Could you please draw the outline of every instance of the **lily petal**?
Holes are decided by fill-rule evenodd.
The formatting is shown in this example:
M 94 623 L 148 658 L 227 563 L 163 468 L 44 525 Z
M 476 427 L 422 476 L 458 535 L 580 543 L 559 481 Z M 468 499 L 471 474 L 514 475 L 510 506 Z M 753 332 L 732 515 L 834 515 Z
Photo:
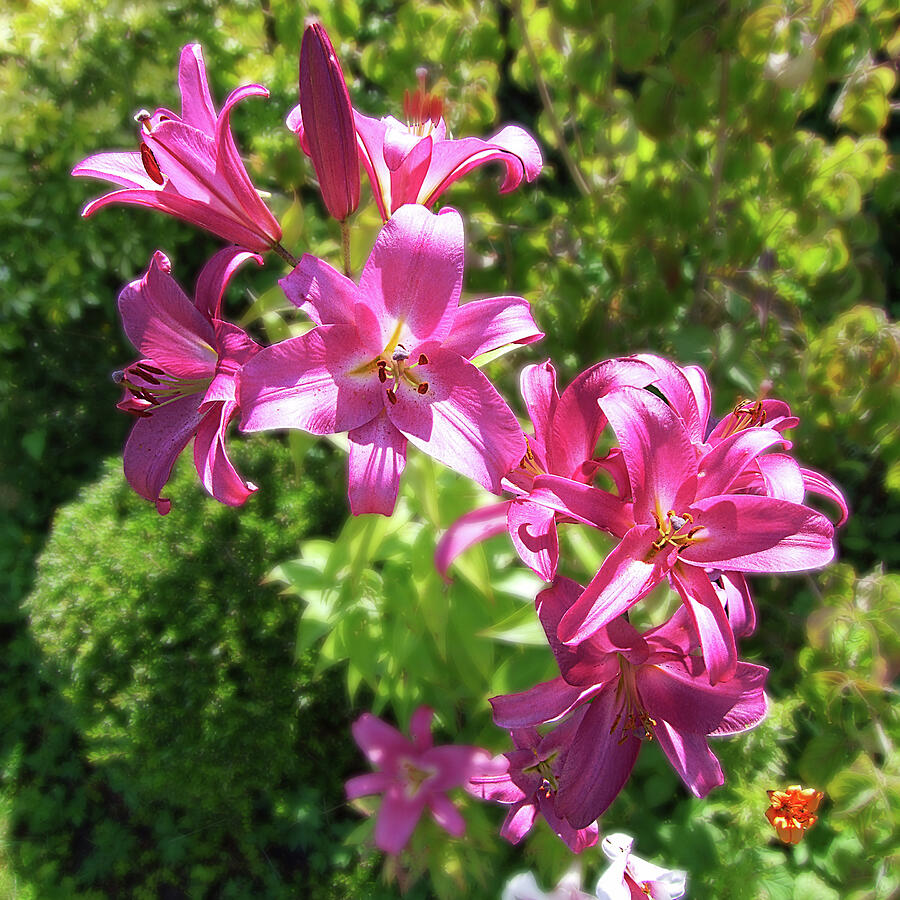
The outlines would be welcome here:
M 397 500 L 400 477 L 405 467 L 407 439 L 388 421 L 384 409 L 370 421 L 348 432 L 350 446 L 348 465 L 348 493 L 352 515 L 376 513 L 388 516 L 392 514 Z
M 233 246 L 221 249 L 205 264 L 198 277 L 195 293 L 195 305 L 200 312 L 209 319 L 220 319 L 221 305 L 224 293 L 230 280 L 240 266 L 251 259 L 261 266 L 265 263 L 261 255 L 244 250 L 240 247 Z
M 450 333 L 444 341 L 443 348 L 455 352 L 468 359 L 513 343 L 523 345 L 533 343 L 544 336 L 534 322 L 528 301 L 519 296 L 487 298 L 468 302 L 458 307 Z
M 420 793 L 411 798 L 407 796 L 402 785 L 395 782 L 387 789 L 377 814 L 374 837 L 375 843 L 382 851 L 392 854 L 399 853 L 407 844 L 425 807 L 429 795 Z
M 226 505 L 241 506 L 250 495 L 257 490 L 255 485 L 243 479 L 236 471 L 227 454 L 225 447 L 225 436 L 229 421 L 238 414 L 237 403 L 215 403 L 202 420 L 197 430 L 194 445 L 194 463 L 205 489 L 215 498 Z
M 534 503 L 525 501 L 513 500 L 508 507 L 508 525 L 510 536 L 520 559 L 545 581 L 552 581 L 555 576 L 559 553 L 559 548 L 554 511 Z
M 297 266 L 278 282 L 288 299 L 310 317 L 317 325 L 338 324 L 356 324 L 355 306 L 363 300 L 359 289 L 355 283 L 322 260 L 309 254 L 304 254 Z
M 515 694 L 497 696 L 489 700 L 492 706 L 494 723 L 501 727 L 514 728 L 542 725 L 560 719 L 599 691 L 599 687 L 593 686 L 587 690 L 567 684 L 563 678 L 559 677 L 550 681 L 539 683 L 526 691 Z
M 673 767 L 691 792 L 698 798 L 704 797 L 714 788 L 724 783 L 724 777 L 718 761 L 708 746 L 705 735 L 679 731 L 661 720 L 654 730 L 654 735 Z
M 439 541 L 435 554 L 435 565 L 441 575 L 445 576 L 452 562 L 467 549 L 475 544 L 501 533 L 505 533 L 508 529 L 507 514 L 510 500 L 478 508 L 464 515 L 451 525 Z

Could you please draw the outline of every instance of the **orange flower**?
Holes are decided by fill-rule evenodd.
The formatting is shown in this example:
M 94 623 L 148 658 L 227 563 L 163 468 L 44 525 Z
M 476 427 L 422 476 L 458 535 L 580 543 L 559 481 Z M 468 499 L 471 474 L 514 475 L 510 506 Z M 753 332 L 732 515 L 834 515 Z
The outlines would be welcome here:
M 766 817 L 775 829 L 779 839 L 786 843 L 798 844 L 807 830 L 815 824 L 818 817 L 814 814 L 824 796 L 823 792 L 810 788 L 804 788 L 799 785 L 792 785 L 783 790 L 767 790 L 771 805 L 766 811 Z

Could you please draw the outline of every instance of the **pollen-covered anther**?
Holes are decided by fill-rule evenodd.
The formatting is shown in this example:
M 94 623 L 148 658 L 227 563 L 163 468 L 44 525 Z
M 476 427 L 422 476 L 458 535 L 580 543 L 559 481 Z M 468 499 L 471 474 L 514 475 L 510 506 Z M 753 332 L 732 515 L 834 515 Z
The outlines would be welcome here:
M 386 372 L 385 367 L 383 364 L 378 367 L 378 377 L 381 383 L 386 383 L 387 379 L 387 375 Z
M 723 433 L 722 438 L 727 437 L 740 431 L 765 425 L 767 416 L 764 406 L 761 400 L 752 401 L 748 400 L 741 400 L 734 408 L 731 414 L 729 422 Z
M 423 395 L 427 393 L 429 389 L 429 385 L 428 382 L 421 382 L 416 389 L 418 394 Z
M 701 526 L 696 526 L 684 531 L 685 526 L 693 525 L 694 519 L 691 513 L 676 514 L 674 510 L 669 510 L 666 514 L 666 519 L 664 524 L 655 512 L 654 519 L 661 537 L 652 544 L 656 550 L 661 550 L 668 544 L 680 548 L 687 546 L 697 540 L 696 535 L 701 530 Z
M 386 392 L 387 396 L 389 400 L 392 404 L 396 404 L 397 400 L 397 396 L 395 391 L 393 388 L 389 388 Z
M 421 353 L 418 359 L 418 365 L 423 365 L 428 364 L 429 361 L 427 357 L 424 353 Z
M 152 151 L 145 143 L 140 144 L 140 154 L 143 167 L 150 178 L 156 183 L 160 185 L 164 185 L 165 179 Z

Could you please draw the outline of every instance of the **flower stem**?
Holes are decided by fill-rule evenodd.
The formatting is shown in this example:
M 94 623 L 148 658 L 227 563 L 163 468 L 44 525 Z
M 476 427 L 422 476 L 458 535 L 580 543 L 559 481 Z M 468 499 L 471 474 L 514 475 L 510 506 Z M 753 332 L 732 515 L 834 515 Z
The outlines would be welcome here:
M 291 254 L 279 243 L 276 243 L 271 246 L 273 250 L 293 267 L 297 267 L 299 260 Z
M 352 277 L 352 270 L 350 252 L 350 232 L 349 225 L 346 219 L 340 221 L 341 230 L 344 274 L 348 277 Z

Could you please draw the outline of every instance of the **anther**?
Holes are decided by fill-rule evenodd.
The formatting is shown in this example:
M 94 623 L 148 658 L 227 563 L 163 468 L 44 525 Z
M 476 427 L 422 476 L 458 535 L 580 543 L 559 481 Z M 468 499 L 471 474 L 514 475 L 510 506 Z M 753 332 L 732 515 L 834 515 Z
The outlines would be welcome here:
M 419 355 L 418 364 L 420 365 L 424 365 L 428 363 L 428 359 L 426 355 L 423 353 Z
M 151 179 L 156 183 L 160 185 L 164 185 L 164 177 L 152 151 L 145 143 L 140 144 L 140 152 L 141 160 L 145 170 Z
M 387 380 L 387 375 L 384 366 L 378 367 L 378 377 L 381 383 L 385 383 Z
M 394 405 L 397 401 L 397 397 L 395 392 L 393 388 L 386 390 L 389 401 Z
M 417 386 L 417 391 L 421 396 L 427 393 L 429 389 L 429 385 L 428 382 L 422 382 Z
M 142 124 L 147 121 L 151 118 L 151 113 L 147 110 L 142 108 L 133 117 L 135 122 Z
M 125 374 L 124 370 L 116 370 L 111 373 L 111 378 L 114 383 L 118 384 L 122 384 L 125 380 Z

